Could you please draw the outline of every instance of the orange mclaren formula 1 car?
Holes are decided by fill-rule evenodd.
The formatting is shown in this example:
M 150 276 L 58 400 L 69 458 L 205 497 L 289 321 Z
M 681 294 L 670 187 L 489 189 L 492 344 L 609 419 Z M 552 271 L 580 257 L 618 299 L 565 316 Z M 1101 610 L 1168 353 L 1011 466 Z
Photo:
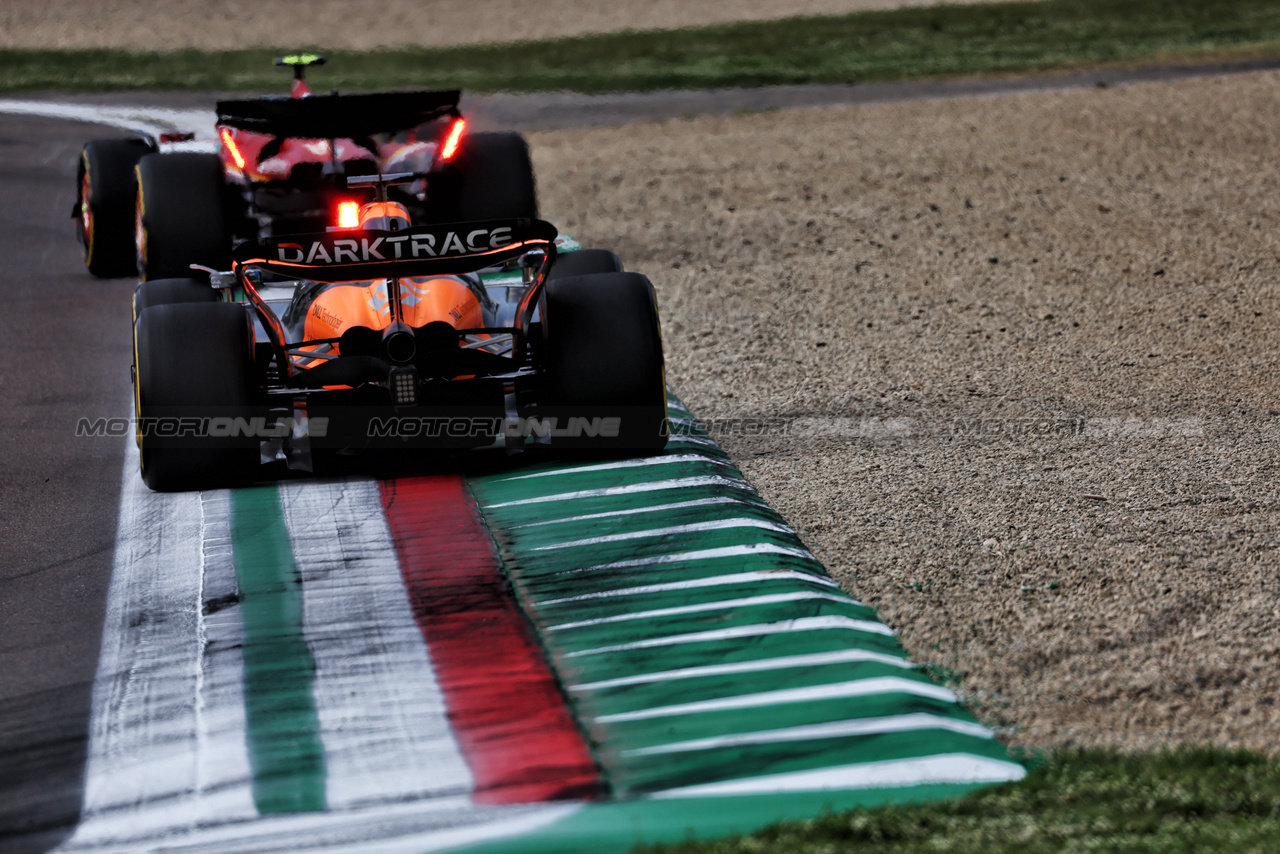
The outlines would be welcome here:
M 207 277 L 151 280 L 141 283 L 134 297 L 136 423 L 143 478 L 155 490 L 183 490 L 252 482 L 266 464 L 310 472 L 317 454 L 382 449 L 506 447 L 508 453 L 541 448 L 616 454 L 652 452 L 666 445 L 666 405 L 662 347 L 652 285 L 645 276 L 624 271 L 612 251 L 578 249 L 547 222 L 525 218 L 414 226 L 405 205 L 388 199 L 390 188 L 419 179 L 413 172 L 348 180 L 351 189 L 375 190 L 376 198 L 360 207 L 355 224 L 309 233 L 257 238 L 238 245 L 229 271 L 209 271 Z
M 86 266 L 93 275 L 111 278 L 140 274 L 144 280 L 187 275 L 190 263 L 227 270 L 233 247 L 241 241 L 324 229 L 338 203 L 349 200 L 353 214 L 359 200 L 347 192 L 347 177 L 414 171 L 415 181 L 392 189 L 392 197 L 407 209 L 413 224 L 537 216 L 536 188 L 527 145 L 518 133 L 468 133 L 456 91 L 313 95 L 303 74 L 307 66 L 324 62 L 323 57 L 302 54 L 275 60 L 295 71 L 291 95 L 217 102 L 217 152 L 194 150 L 202 145 L 181 134 L 93 140 L 82 149 L 77 179 L 78 197 L 73 213 Z

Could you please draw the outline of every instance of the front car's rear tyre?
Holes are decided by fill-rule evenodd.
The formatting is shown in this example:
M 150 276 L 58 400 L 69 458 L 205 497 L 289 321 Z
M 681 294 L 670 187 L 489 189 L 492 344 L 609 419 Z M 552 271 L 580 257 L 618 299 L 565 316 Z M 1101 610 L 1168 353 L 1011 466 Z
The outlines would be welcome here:
M 591 274 L 624 272 L 621 261 L 616 254 L 609 250 L 597 249 L 581 249 L 557 254 L 548 275 L 549 279 L 559 279 Z
M 142 158 L 155 150 L 150 143 L 142 138 L 94 139 L 83 146 L 77 172 L 78 203 L 74 213 L 77 233 L 86 267 L 92 275 L 101 278 L 131 277 L 137 274 L 136 253 L 134 237 L 135 221 L 135 196 L 134 181 L 135 167 Z
M 244 306 L 238 304 L 197 302 L 154 305 L 141 311 L 134 326 L 135 366 L 135 404 L 143 481 L 154 491 L 178 491 L 227 487 L 252 482 L 259 464 L 259 441 L 237 427 L 237 419 L 249 425 L 253 406 L 253 365 L 252 332 Z
M 538 205 L 535 176 L 527 142 L 519 133 L 472 133 L 464 138 L 454 164 L 458 185 L 458 194 L 456 219 L 460 222 L 515 218 L 538 218 Z
M 136 168 L 135 246 L 138 271 L 144 281 L 190 276 L 192 263 L 220 270 L 230 269 L 231 239 L 227 215 L 227 187 L 221 160 L 214 154 L 181 152 L 150 155 L 141 159 Z
M 635 273 L 601 273 L 547 280 L 540 305 L 542 341 L 541 353 L 546 374 L 547 412 L 555 415 L 559 428 L 584 429 L 598 435 L 567 436 L 553 441 L 559 447 L 613 453 L 649 453 L 663 449 L 667 441 L 665 372 L 660 329 L 653 287 L 645 276 Z

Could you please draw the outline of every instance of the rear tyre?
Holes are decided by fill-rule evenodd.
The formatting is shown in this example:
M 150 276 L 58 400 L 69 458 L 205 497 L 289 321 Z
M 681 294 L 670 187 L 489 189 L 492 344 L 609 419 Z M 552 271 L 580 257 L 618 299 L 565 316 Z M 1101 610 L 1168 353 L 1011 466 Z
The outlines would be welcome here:
M 645 453 L 661 450 L 667 443 L 665 374 L 660 328 L 652 284 L 643 274 L 615 272 L 548 280 L 540 304 L 543 345 L 541 349 L 547 380 L 547 413 L 556 416 L 558 427 L 573 427 L 573 422 L 598 434 L 552 439 L 557 447 L 618 454 L 629 452 Z
M 538 218 L 538 206 L 535 177 L 527 143 L 518 133 L 476 133 L 465 137 L 455 161 L 459 184 L 457 220 L 470 221 L 515 218 Z
M 133 315 L 135 323 L 145 309 L 157 305 L 216 302 L 220 300 L 218 292 L 208 285 L 193 279 L 174 278 L 142 282 L 136 290 L 133 299 Z
M 91 274 L 100 278 L 122 278 L 136 275 L 136 252 L 134 244 L 135 212 L 134 170 L 140 159 L 154 150 L 149 142 L 140 138 L 91 140 L 82 150 L 77 175 L 78 203 L 73 215 L 85 265 Z
M 225 208 L 226 186 L 221 162 L 217 155 L 197 153 L 152 154 L 141 159 L 136 168 L 136 219 L 135 240 L 138 271 L 144 281 L 190 276 L 190 264 L 199 264 L 221 270 L 229 269 L 231 260 L 231 244 Z
M 233 432 L 224 428 L 238 418 L 248 419 L 252 412 L 253 363 L 248 315 L 242 305 L 227 303 L 178 303 L 152 306 L 141 312 L 134 327 L 135 363 L 135 401 L 143 481 L 154 491 L 178 491 L 227 487 L 251 483 L 259 463 L 259 439 L 211 434 Z M 208 430 L 212 419 L 223 419 L 223 429 Z
M 623 266 L 617 255 L 611 251 L 598 249 L 583 249 L 557 255 L 548 275 L 549 279 L 559 279 L 591 274 L 623 272 Z

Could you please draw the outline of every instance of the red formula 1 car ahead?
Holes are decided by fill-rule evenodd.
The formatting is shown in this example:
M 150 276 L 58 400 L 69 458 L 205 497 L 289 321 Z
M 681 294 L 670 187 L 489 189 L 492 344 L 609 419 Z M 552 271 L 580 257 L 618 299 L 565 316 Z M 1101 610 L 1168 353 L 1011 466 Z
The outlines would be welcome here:
M 203 277 L 150 280 L 139 285 L 134 302 L 136 420 L 143 479 L 153 490 L 184 490 L 252 482 L 267 464 L 310 472 L 317 455 L 381 449 L 453 449 L 501 446 L 509 453 L 540 448 L 612 454 L 652 453 L 667 444 L 663 354 L 653 288 L 645 276 L 623 271 L 615 254 L 601 250 L 576 250 L 545 221 L 524 218 L 413 226 L 405 205 L 389 200 L 390 189 L 419 179 L 413 172 L 349 180 L 351 187 L 376 190 L 376 199 L 362 206 L 352 227 L 244 240 L 234 251 L 232 270 Z
M 323 231 L 344 201 L 351 219 L 365 197 L 348 192 L 347 177 L 413 172 L 414 182 L 393 187 L 391 199 L 407 208 L 413 224 L 509 218 L 537 218 L 538 209 L 534 176 L 526 141 L 517 133 L 469 133 L 458 107 L 459 91 L 313 95 L 304 77 L 304 68 L 325 62 L 321 56 L 305 55 L 276 59 L 295 72 L 291 95 L 217 102 L 218 153 L 185 150 L 189 137 L 177 135 L 94 140 L 83 146 L 78 173 L 78 201 L 73 212 L 87 269 L 99 278 L 139 275 L 145 280 L 188 275 L 191 263 L 221 270 L 229 268 L 234 246 L 243 241 L 294 233 Z

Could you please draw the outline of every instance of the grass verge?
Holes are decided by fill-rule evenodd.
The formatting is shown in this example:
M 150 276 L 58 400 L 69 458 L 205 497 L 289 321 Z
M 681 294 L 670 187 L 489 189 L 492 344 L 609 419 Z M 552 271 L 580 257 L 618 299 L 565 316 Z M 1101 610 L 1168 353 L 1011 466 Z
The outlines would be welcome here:
M 312 73 L 318 88 L 369 89 L 391 87 L 463 88 L 474 91 L 637 91 L 670 88 L 743 87 L 779 84 L 840 83 L 1035 72 L 1117 64 L 1165 63 L 1280 54 L 1280 5 L 1271 0 L 1047 0 L 1031 3 L 923 7 L 674 30 L 615 33 L 508 45 L 329 53 L 331 64 Z M 285 76 L 267 62 L 268 50 L 219 52 L 184 50 L 137 53 L 112 50 L 0 50 L 0 90 L 283 90 Z
M 638 850 L 653 854 L 921 854 L 944 851 L 950 854 L 1045 854 L 1068 851 L 1157 853 L 1224 852 L 1242 854 L 1280 851 L 1280 762 L 1254 753 L 1199 748 L 1140 755 L 1095 751 L 1063 753 L 1049 758 L 1020 782 L 994 787 L 952 802 L 827 814 L 809 821 L 778 824 L 752 835 L 711 842 L 646 847 Z

